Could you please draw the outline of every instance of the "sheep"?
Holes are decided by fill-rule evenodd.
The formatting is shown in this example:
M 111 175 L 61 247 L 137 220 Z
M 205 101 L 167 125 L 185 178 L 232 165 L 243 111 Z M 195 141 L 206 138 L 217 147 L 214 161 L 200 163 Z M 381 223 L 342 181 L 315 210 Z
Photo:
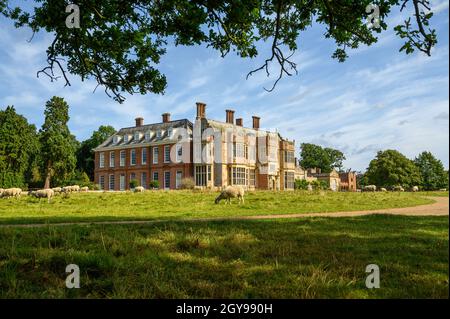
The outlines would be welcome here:
M 67 193 L 75 192 L 79 192 L 80 190 L 80 186 L 78 185 L 74 185 L 70 186 L 66 186 L 62 188 L 62 192 Z
M 378 188 L 374 185 L 366 185 L 368 186 L 364 186 L 363 191 L 368 192 L 375 192 L 377 189 Z
M 413 191 L 411 192 L 418 192 L 419 191 L 419 187 L 417 186 L 413 186 L 411 190 Z
M 387 189 L 385 188 L 380 188 L 380 191 L 383 192 L 387 192 Z
M 4 189 L 2 188 L 0 188 L 0 199 L 3 195 Z
M 43 198 L 47 198 L 49 204 L 52 197 L 53 197 L 55 193 L 53 189 L 40 189 L 42 190 L 32 191 L 30 194 L 30 195 L 40 199 Z
M 145 190 L 146 189 L 142 186 L 138 186 L 134 188 L 134 192 L 144 192 Z
M 11 197 L 15 197 L 17 198 L 21 196 L 22 190 L 19 188 L 10 188 L 8 189 L 4 189 L 2 193 L 2 197 L 6 197 L 7 198 Z
M 88 192 L 89 191 L 89 187 L 87 186 L 82 187 L 80 188 L 80 192 Z
M 55 194 L 60 193 L 62 192 L 62 188 L 60 187 L 55 187 L 51 189 L 53 190 Z
M 404 188 L 401 186 L 395 186 L 391 189 L 394 191 L 400 192 L 404 192 Z
M 217 204 L 223 199 L 225 199 L 230 205 L 231 201 L 231 198 L 233 198 L 237 197 L 239 202 L 240 203 L 244 203 L 244 191 L 243 187 L 239 186 L 228 186 L 223 190 L 222 190 L 218 197 L 215 200 L 215 204 Z

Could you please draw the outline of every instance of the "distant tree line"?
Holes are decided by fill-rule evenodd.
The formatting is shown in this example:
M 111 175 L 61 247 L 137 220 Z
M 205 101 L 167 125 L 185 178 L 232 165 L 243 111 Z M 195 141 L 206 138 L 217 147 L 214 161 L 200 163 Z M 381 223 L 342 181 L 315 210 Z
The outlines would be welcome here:
M 443 163 L 434 156 L 431 152 L 425 151 L 420 154 L 413 160 L 409 159 L 398 151 L 394 150 L 386 150 L 378 152 L 376 156 L 370 163 L 366 171 L 357 173 L 357 183 L 359 188 L 369 185 L 375 185 L 379 187 L 390 188 L 397 186 L 402 186 L 406 188 L 410 188 L 414 186 L 418 186 L 423 190 L 436 190 L 448 188 L 449 178 L 449 172 L 444 169 Z M 339 172 L 344 172 L 343 162 L 346 158 L 342 151 L 330 148 L 324 148 L 318 145 L 307 143 L 302 143 L 301 148 L 299 163 L 304 169 L 315 168 L 320 168 L 325 174 L 335 170 Z
M 109 136 L 115 133 L 115 129 L 110 126 L 102 126 L 88 139 L 80 143 L 70 131 L 67 124 L 69 120 L 69 107 L 63 98 L 54 96 L 46 103 L 44 113 L 44 123 L 38 131 L 34 124 L 29 124 L 25 117 L 16 113 L 14 106 L 7 106 L 5 110 L 0 110 L 0 188 L 16 187 L 27 188 L 35 188 L 61 186 L 72 184 L 79 184 L 83 186 L 91 186 L 94 175 L 94 154 L 92 150 L 101 143 Z

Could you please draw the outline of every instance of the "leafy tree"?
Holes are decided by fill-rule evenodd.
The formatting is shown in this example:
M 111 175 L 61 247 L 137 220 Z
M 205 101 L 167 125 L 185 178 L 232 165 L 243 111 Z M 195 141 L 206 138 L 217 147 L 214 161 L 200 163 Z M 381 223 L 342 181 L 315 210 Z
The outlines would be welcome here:
M 139 0 L 120 1 L 100 0 L 77 0 L 80 10 L 80 28 L 69 28 L 64 24 L 69 15 L 65 10 L 68 1 L 42 0 L 34 2 L 31 10 L 26 4 L 13 6 L 9 0 L 0 0 L 0 13 L 14 21 L 16 27 L 29 26 L 34 33 L 42 29 L 52 34 L 53 40 L 47 50 L 47 65 L 39 72 L 54 80 L 58 78 L 60 73 L 66 84 L 71 85 L 67 72 L 80 76 L 82 80 L 93 78 L 97 83 L 105 88 L 106 93 L 121 103 L 124 99 L 123 93 L 163 93 L 167 85 L 166 78 L 156 67 L 172 41 L 177 45 L 203 45 L 219 51 L 224 58 L 231 50 L 243 58 L 255 58 L 259 53 L 257 47 L 262 43 L 267 42 L 270 48 L 263 65 L 248 73 L 247 77 L 258 71 L 265 72 L 269 75 L 275 62 L 277 78 L 270 91 L 283 76 L 290 76 L 297 73 L 296 63 L 291 60 L 302 32 L 316 24 L 325 26 L 324 38 L 334 40 L 337 49 L 332 56 L 342 62 L 347 58 L 347 50 L 377 42 L 377 34 L 387 29 L 386 17 L 397 9 L 402 11 L 411 7 L 413 11 L 413 20 L 408 16 L 403 23 L 395 27 L 396 34 L 406 42 L 400 49 L 408 54 L 418 50 L 430 55 L 431 49 L 437 42 L 436 31 L 429 26 L 433 13 L 429 12 L 430 0 L 348 0 L 336 1 L 292 0 L 250 0 L 246 1 L 176 0 L 145 1 Z M 377 5 L 380 17 L 375 21 L 372 15 L 377 9 L 366 11 L 368 5 Z
M 320 168 L 322 172 L 327 173 L 331 172 L 335 168 L 341 171 L 343 168 L 343 160 L 345 160 L 345 156 L 341 151 L 330 148 L 323 148 L 318 145 L 307 143 L 301 144 L 300 162 L 300 166 L 306 169 L 311 168 Z
M 335 169 L 339 172 L 343 172 L 343 162 L 346 158 L 342 151 L 330 148 L 326 148 L 324 149 L 328 156 L 329 160 L 331 164 L 330 167 L 331 169 Z
M 448 173 L 445 172 L 444 167 L 441 161 L 435 158 L 431 152 L 423 151 L 419 156 L 415 158 L 414 163 L 418 168 L 420 172 L 422 179 L 422 188 L 425 190 L 436 190 L 448 187 Z
M 399 185 L 407 188 L 421 184 L 421 179 L 419 170 L 413 161 L 412 161 L 396 150 L 386 150 L 384 151 L 379 151 L 374 159 L 370 163 L 366 175 L 370 184 L 374 184 L 378 187 L 383 187 L 390 188 L 394 186 Z
M 54 96 L 46 103 L 46 107 L 44 112 L 45 118 L 44 123 L 40 131 L 40 136 L 41 152 L 43 160 L 43 165 L 42 169 L 45 177 L 45 181 L 44 188 L 49 188 L 53 177 L 56 182 L 63 183 L 73 173 L 76 163 L 75 153 L 77 144 L 75 138 L 70 133 L 67 123 L 69 119 L 68 111 L 69 107 L 63 98 Z
M 16 113 L 14 106 L 7 106 L 5 110 L 0 110 L 0 187 L 4 188 L 9 187 L 22 187 L 26 186 L 27 176 L 31 175 L 31 171 L 35 165 L 39 148 L 36 127 L 28 123 L 25 117 Z
M 356 179 L 357 187 L 358 189 L 362 189 L 366 186 L 369 185 L 369 180 L 366 174 L 361 172 L 360 172 L 356 174 Z
M 300 162 L 300 166 L 306 169 L 313 168 L 320 168 L 324 172 L 330 171 L 331 163 L 327 153 L 321 146 L 309 143 L 302 143 L 301 145 Z
M 91 180 L 95 179 L 94 178 L 94 170 L 95 166 L 94 159 L 95 161 L 93 149 L 98 146 L 102 143 L 109 137 L 117 131 L 111 126 L 100 126 L 97 130 L 93 132 L 92 136 L 88 139 L 82 142 L 80 146 L 77 151 L 77 169 L 81 170 L 87 173 Z

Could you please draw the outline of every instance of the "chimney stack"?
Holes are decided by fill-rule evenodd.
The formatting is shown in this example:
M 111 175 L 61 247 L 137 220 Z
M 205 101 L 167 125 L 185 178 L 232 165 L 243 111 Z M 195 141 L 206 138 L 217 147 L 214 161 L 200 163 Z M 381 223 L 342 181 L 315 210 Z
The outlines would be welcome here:
M 243 126 L 243 119 L 242 118 L 238 118 L 237 120 L 236 118 L 236 125 L 239 126 Z
M 163 123 L 164 123 L 170 122 L 170 113 L 163 113 L 162 115 L 162 119 Z
M 233 124 L 234 124 L 234 112 L 236 111 L 228 109 L 226 111 L 226 123 Z
M 138 117 L 135 119 L 136 127 L 139 127 L 143 125 L 143 123 L 144 119 L 142 117 Z
M 259 130 L 258 129 L 260 128 L 260 117 L 254 116 L 252 116 L 253 122 L 253 129 Z
M 196 103 L 197 107 L 197 118 L 205 118 L 205 114 L 206 104 L 201 102 L 198 102 Z

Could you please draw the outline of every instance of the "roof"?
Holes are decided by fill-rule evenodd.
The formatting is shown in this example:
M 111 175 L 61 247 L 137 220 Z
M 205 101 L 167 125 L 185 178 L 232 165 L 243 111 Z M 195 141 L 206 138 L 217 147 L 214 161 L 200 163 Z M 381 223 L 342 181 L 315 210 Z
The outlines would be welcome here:
M 155 144 L 167 142 L 168 143 L 172 143 L 178 141 L 174 138 L 169 136 L 168 131 L 169 128 L 173 129 L 182 128 L 187 129 L 191 138 L 193 125 L 188 119 L 184 119 L 165 122 L 123 128 L 114 134 L 107 138 L 104 142 L 94 149 L 94 151 L 111 148 L 118 148 L 142 144 Z M 149 140 L 145 140 L 145 133 L 149 131 L 154 132 Z M 121 138 L 119 142 L 114 144 L 113 140 L 114 136 L 120 136 Z M 138 132 L 142 133 L 139 140 L 135 140 L 134 134 Z M 131 138 L 125 143 L 123 136 L 130 135 Z M 160 130 L 162 133 L 160 137 L 155 133 Z

